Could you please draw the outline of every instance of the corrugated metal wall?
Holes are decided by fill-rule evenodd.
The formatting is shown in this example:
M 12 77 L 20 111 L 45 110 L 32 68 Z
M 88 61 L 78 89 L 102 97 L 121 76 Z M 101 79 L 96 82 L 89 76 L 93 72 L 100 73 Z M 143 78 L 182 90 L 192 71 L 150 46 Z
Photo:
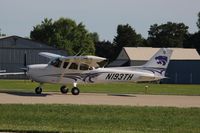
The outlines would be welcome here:
M 46 63 L 50 60 L 46 58 L 38 55 L 39 52 L 47 52 L 54 53 L 62 55 L 66 55 L 66 52 L 61 50 L 58 50 L 56 49 L 40 43 L 32 41 L 28 39 L 24 39 L 19 37 L 13 36 L 12 37 L 4 38 L 5 39 L 0 39 L 0 70 L 6 70 L 6 72 L 19 72 L 23 71 L 19 68 L 24 68 L 25 57 L 26 55 L 26 63 L 27 65 L 34 64 Z M 26 76 L 20 75 L 16 76 L 1 76 L 0 78 L 23 78 Z
M 169 77 L 167 78 L 162 80 L 161 83 L 176 84 L 200 84 L 200 61 L 198 60 L 171 60 L 167 69 L 166 73 L 166 77 Z M 142 65 L 147 61 L 132 61 L 132 64 L 137 65 Z
M 182 60 L 171 60 L 166 73 L 166 76 L 170 78 L 166 79 L 165 80 L 164 78 L 163 83 L 182 84 L 200 84 L 200 61 L 191 60 L 185 61 L 187 60 L 180 61 Z

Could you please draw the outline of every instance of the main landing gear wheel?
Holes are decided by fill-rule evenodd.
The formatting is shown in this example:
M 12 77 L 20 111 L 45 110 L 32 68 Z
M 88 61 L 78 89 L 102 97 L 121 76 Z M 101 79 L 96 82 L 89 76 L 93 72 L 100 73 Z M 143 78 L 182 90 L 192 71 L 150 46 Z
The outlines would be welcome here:
M 62 92 L 60 93 L 66 94 L 67 93 L 69 89 L 67 88 L 65 87 L 67 86 L 61 86 L 60 91 Z
M 35 93 L 37 94 L 41 94 L 42 92 L 42 88 L 41 87 L 37 87 L 36 89 L 35 87 Z
M 79 88 L 75 87 L 73 87 L 71 91 L 72 94 L 75 95 L 79 95 L 80 91 Z

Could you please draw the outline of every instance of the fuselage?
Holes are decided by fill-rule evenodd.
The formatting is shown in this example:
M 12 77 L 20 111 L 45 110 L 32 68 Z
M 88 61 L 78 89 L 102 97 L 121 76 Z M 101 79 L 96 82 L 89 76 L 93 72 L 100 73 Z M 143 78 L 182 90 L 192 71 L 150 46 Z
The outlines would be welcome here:
M 132 67 L 124 67 L 104 68 L 94 68 L 90 70 L 80 70 L 80 67 L 77 67 L 77 69 L 73 69 L 60 67 L 56 67 L 52 65 L 48 64 L 38 64 L 36 65 L 29 65 L 28 68 L 27 75 L 33 80 L 40 83 L 53 83 L 66 84 L 75 82 L 80 83 L 98 83 L 105 82 L 103 83 L 110 82 L 131 82 L 148 81 L 152 81 L 161 79 L 163 77 L 157 76 L 154 74 L 156 73 L 150 71 Z
M 141 66 L 133 67 L 134 66 L 126 67 L 118 67 L 106 68 L 102 67 L 106 64 L 106 59 L 101 57 L 95 56 L 70 56 L 66 57 L 54 54 L 44 52 L 39 54 L 50 59 L 50 62 L 47 64 L 43 64 L 29 65 L 25 70 L 30 78 L 35 81 L 40 83 L 40 85 L 34 89 L 37 94 L 41 94 L 42 90 L 43 83 L 55 83 L 62 84 L 60 91 L 65 94 L 70 90 L 66 87 L 68 83 L 69 84 L 73 83 L 73 87 L 70 92 L 74 95 L 78 95 L 80 91 L 78 87 L 77 88 L 77 83 L 98 83 L 123 82 L 127 82 L 152 81 L 159 80 L 165 78 L 165 74 L 167 66 L 168 66 L 170 57 L 172 53 L 172 50 L 166 49 L 160 49 L 156 54 L 152 56 L 148 62 Z

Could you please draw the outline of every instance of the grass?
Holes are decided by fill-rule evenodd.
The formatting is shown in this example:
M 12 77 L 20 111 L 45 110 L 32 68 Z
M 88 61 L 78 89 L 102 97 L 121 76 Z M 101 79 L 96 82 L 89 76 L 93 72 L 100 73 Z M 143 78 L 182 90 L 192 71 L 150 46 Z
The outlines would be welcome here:
M 160 84 L 136 83 L 110 83 L 108 84 L 82 84 L 78 85 L 82 93 L 125 93 L 130 94 L 128 93 L 137 94 L 146 94 L 144 93 L 151 94 L 162 94 L 167 95 L 165 94 L 176 95 L 200 95 L 200 85 L 184 85 L 164 84 Z M 38 87 L 38 83 L 32 82 L 28 80 L 27 81 L 21 80 L 0 80 L 0 91 L 21 91 L 34 92 L 34 88 Z M 45 84 L 44 87 L 44 91 L 55 91 L 59 92 L 60 85 L 50 84 Z M 147 91 L 145 90 L 145 86 L 149 86 Z M 73 87 L 69 84 L 69 88 Z
M 200 108 L 180 108 L 148 107 L 111 106 L 104 106 L 82 105 L 0 105 L 0 131 L 30 132 L 116 132 L 145 133 L 161 133 L 159 132 L 168 133 L 195 133 L 200 132 Z
M 34 105 L 8 104 L 0 104 L 0 131 L 17 132 L 91 132 L 109 132 L 120 133 L 122 132 L 135 133 L 195 133 L 200 132 L 200 108 L 183 108 L 161 107 L 141 107 L 117 106 L 73 105 L 43 105 L 38 104 Z M 149 86 L 147 93 L 150 94 L 196 95 L 200 95 L 200 85 L 181 85 L 159 84 L 145 84 L 123 83 L 114 83 L 112 84 L 87 84 L 79 85 L 81 92 L 110 93 L 134 93 L 145 94 L 145 85 Z M 0 80 L 0 92 L 7 91 L 17 91 L 34 92 L 34 89 L 38 84 L 34 82 L 19 80 Z M 44 91 L 59 91 L 59 85 L 45 84 L 45 88 Z

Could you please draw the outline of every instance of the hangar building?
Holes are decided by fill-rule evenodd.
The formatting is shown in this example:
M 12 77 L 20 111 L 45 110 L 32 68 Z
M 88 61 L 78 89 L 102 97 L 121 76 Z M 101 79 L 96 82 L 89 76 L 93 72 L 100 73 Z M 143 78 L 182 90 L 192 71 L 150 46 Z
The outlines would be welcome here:
M 24 38 L 17 36 L 7 36 L 5 37 L 0 37 L 0 70 L 6 70 L 6 72 L 18 72 L 23 71 L 19 69 L 22 68 L 24 68 L 26 65 L 43 63 L 47 63 L 49 60 L 48 58 L 42 57 L 37 54 L 40 52 L 49 52 L 62 55 L 66 55 L 66 52 L 62 50 L 57 50 L 59 49 L 54 48 L 42 43 L 34 41 L 30 39 Z M 25 78 L 25 76 L 23 75 L 19 75 L 15 76 L 1 76 L 0 78 Z
M 200 84 L 200 56 L 196 50 L 194 49 L 176 48 L 172 48 L 173 50 L 173 54 L 172 54 L 170 63 L 166 72 L 166 76 L 170 78 L 162 80 L 161 83 L 180 84 Z M 135 66 L 142 65 L 152 57 L 159 49 L 160 48 L 140 47 L 124 47 L 119 55 L 115 61 L 108 65 L 111 67 L 114 66 Z

